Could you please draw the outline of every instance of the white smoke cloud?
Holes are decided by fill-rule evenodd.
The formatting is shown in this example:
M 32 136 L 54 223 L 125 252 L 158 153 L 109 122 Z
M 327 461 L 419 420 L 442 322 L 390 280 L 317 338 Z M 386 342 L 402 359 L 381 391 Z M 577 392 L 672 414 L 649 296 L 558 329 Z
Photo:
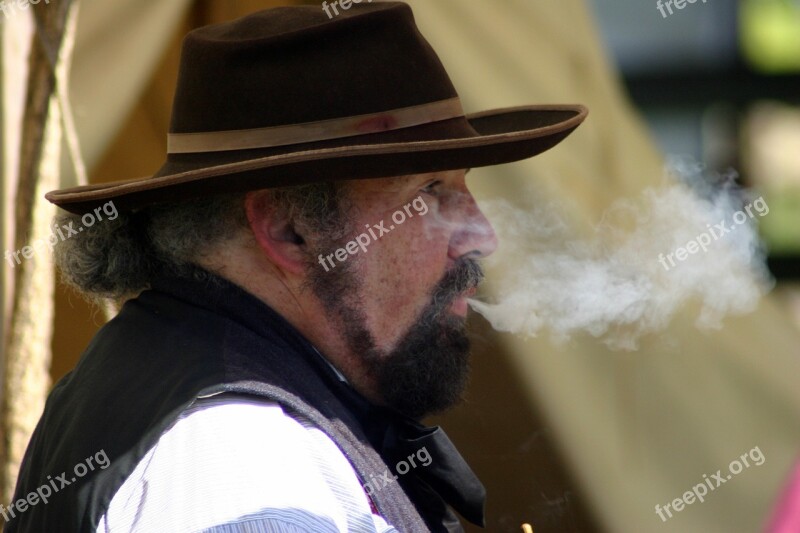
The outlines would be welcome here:
M 700 328 L 718 328 L 726 315 L 750 313 L 773 283 L 764 263 L 764 250 L 758 237 L 755 220 L 769 213 L 764 198 L 757 199 L 732 184 L 736 174 L 720 175 L 705 174 L 699 165 L 677 159 L 671 161 L 672 175 L 677 176 L 643 192 L 638 201 L 620 200 L 609 209 L 588 237 L 581 238 L 555 205 L 537 205 L 525 210 L 504 201 L 481 202 L 481 207 L 499 235 L 500 248 L 485 261 L 495 293 L 492 302 L 470 300 L 471 307 L 488 319 L 496 330 L 534 337 L 546 329 L 559 341 L 584 332 L 599 338 L 611 348 L 633 350 L 641 336 L 665 329 L 676 313 L 699 307 L 696 323 Z M 677 257 L 675 251 L 698 239 L 711 241 L 703 249 Z M 719 223 L 724 222 L 727 233 L 722 234 Z M 749 204 L 751 211 L 736 214 Z

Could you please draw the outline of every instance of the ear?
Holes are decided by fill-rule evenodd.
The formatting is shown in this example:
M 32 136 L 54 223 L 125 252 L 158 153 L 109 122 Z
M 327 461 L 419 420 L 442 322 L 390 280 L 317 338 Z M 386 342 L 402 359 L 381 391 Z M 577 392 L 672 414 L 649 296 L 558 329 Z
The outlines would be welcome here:
M 301 275 L 304 271 L 306 266 L 305 255 L 305 243 L 302 237 L 295 232 L 292 222 L 283 215 L 276 211 L 269 201 L 268 192 L 262 190 L 248 193 L 245 197 L 245 211 L 249 224 L 259 248 L 268 259 L 280 269 L 295 275 Z

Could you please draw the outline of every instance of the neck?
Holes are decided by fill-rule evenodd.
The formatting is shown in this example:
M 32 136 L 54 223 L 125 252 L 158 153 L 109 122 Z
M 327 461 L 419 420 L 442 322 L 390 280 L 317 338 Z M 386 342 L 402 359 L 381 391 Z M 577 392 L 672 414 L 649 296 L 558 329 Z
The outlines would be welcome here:
M 331 320 L 329 314 L 320 301 L 304 284 L 305 280 L 294 280 L 288 277 L 274 265 L 264 260 L 252 251 L 239 249 L 234 252 L 215 254 L 215 257 L 236 257 L 237 261 L 218 264 L 207 261 L 201 261 L 201 266 L 241 287 L 270 307 L 278 313 L 316 347 L 326 360 L 344 376 L 352 387 L 374 404 L 379 405 L 383 403 L 360 357 L 350 349 L 343 333 Z

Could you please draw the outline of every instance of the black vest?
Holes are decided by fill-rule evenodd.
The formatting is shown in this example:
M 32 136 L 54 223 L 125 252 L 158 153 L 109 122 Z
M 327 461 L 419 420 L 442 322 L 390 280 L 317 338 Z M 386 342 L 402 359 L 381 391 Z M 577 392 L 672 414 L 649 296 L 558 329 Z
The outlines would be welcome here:
M 13 502 L 47 484 L 51 491 L 46 505 L 42 501 L 11 518 L 5 532 L 94 531 L 117 490 L 160 436 L 196 397 L 224 392 L 254 395 L 279 402 L 290 415 L 299 414 L 312 421 L 340 447 L 363 483 L 390 469 L 389 465 L 426 445 L 432 457 L 431 468 L 418 468 L 371 495 L 378 512 L 401 532 L 462 530 L 445 501 L 476 523 L 483 523 L 483 488 L 440 428 L 427 428 L 371 405 L 340 380 L 307 340 L 278 314 L 250 294 L 223 279 L 202 282 L 166 278 L 124 305 L 120 313 L 97 333 L 74 370 L 54 386 L 25 455 Z M 108 468 L 76 471 L 75 467 L 102 451 L 110 461 Z

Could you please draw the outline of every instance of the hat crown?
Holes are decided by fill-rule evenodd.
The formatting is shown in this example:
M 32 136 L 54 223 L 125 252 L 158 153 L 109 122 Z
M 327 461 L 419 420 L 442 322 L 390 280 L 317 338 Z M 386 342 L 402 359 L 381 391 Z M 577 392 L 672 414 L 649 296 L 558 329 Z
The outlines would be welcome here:
M 46 198 L 73 213 L 81 213 L 112 198 L 119 210 L 133 210 L 157 203 L 169 203 L 209 195 L 297 185 L 319 181 L 371 179 L 494 165 L 534 156 L 556 145 L 584 120 L 588 110 L 580 105 L 525 106 L 465 115 L 458 96 L 439 58 L 417 29 L 410 7 L 404 3 L 363 0 L 337 0 L 339 14 L 328 18 L 323 5 L 270 9 L 227 23 L 204 27 L 189 33 L 184 42 L 165 163 L 151 178 L 51 191 Z
M 184 41 L 170 133 L 196 133 L 282 126 L 376 113 L 449 99 L 458 96 L 439 58 L 418 30 L 410 6 L 399 2 L 353 4 L 346 12 L 339 7 L 339 15 L 329 18 L 319 6 L 287 7 L 264 10 L 234 21 L 200 28 L 189 33 Z

